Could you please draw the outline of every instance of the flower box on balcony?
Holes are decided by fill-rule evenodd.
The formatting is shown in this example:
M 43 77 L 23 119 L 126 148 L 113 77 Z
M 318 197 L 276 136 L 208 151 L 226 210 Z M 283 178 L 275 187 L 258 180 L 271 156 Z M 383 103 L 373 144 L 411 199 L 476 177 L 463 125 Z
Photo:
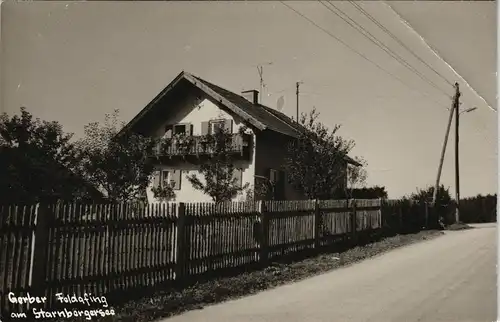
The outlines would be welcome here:
M 214 138 L 209 135 L 199 136 L 188 136 L 181 135 L 171 138 L 165 138 L 160 140 L 156 155 L 159 156 L 166 156 L 170 157 L 177 156 L 200 156 L 213 154 L 214 150 L 213 148 Z M 236 133 L 231 135 L 231 139 L 230 146 L 227 148 L 233 153 L 243 153 L 243 150 L 249 146 L 251 138 L 251 135 L 247 134 Z

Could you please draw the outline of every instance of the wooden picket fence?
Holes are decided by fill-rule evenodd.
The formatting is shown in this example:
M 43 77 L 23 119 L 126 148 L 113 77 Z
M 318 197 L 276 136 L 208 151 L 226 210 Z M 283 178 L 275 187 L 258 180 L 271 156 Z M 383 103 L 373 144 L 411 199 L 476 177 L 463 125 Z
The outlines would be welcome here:
M 405 208 L 400 201 L 370 200 L 328 200 L 236 202 L 219 204 L 207 203 L 168 203 L 144 205 L 128 203 L 95 205 L 78 204 L 32 205 L 18 205 L 0 206 L 0 279 L 1 317 L 7 318 L 12 314 L 25 312 L 30 309 L 29 305 L 11 304 L 7 295 L 11 292 L 18 296 L 25 296 L 28 292 L 33 296 L 46 296 L 48 300 L 44 307 L 55 307 L 55 293 L 78 294 L 88 293 L 123 298 L 139 289 L 185 282 L 201 276 L 215 276 L 219 271 L 256 265 L 261 266 L 286 255 L 310 249 L 316 250 L 334 243 L 336 238 L 353 239 L 360 234 L 385 230 L 396 232 L 421 229 L 429 223 L 429 208 L 425 205 L 410 205 Z

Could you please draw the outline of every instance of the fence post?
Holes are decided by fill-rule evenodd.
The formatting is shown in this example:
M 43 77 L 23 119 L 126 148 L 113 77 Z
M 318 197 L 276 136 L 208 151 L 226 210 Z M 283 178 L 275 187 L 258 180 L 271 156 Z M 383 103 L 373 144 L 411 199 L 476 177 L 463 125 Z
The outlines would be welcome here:
M 321 214 L 320 209 L 319 202 L 316 198 L 314 201 L 315 205 L 314 212 L 314 247 L 316 250 L 320 248 L 321 234 Z
M 31 259 L 30 276 L 29 285 L 30 285 L 34 296 L 48 296 L 47 283 L 47 270 L 49 241 L 49 230 L 53 224 L 54 214 L 46 204 L 36 204 L 36 213 L 35 218 L 36 224 L 34 232 L 33 246 L 32 250 Z
M 383 203 L 384 199 L 380 198 L 379 199 L 380 215 L 378 223 L 378 229 L 382 229 L 384 225 L 383 224 Z
M 425 228 L 426 230 L 429 229 L 429 211 L 428 202 L 424 201 L 424 205 L 425 219 Z
M 356 242 L 357 232 L 357 223 L 356 204 L 356 200 L 354 199 L 350 199 L 350 201 L 352 201 L 351 223 L 351 237 L 352 241 L 355 245 Z
M 189 254 L 187 254 L 188 248 L 187 243 L 191 242 L 186 239 L 186 224 L 185 203 L 181 202 L 177 204 L 177 234 L 176 253 L 175 276 L 175 280 L 179 283 L 183 283 L 187 273 L 186 269 L 189 258 Z
M 399 219 L 399 228 L 397 234 L 399 234 L 403 232 L 403 228 L 404 224 L 403 219 L 403 209 L 405 205 L 404 202 L 401 202 L 399 205 L 398 209 Z
M 265 202 L 261 200 L 258 205 L 259 207 L 260 219 L 262 227 L 260 239 L 260 264 L 266 267 L 268 264 L 269 254 L 269 215 L 265 206 Z

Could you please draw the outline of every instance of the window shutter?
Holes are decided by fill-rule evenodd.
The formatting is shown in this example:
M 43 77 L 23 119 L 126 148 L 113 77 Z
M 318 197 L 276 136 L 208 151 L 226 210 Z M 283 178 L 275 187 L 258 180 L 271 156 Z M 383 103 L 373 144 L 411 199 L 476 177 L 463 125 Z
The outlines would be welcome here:
M 224 126 L 226 130 L 228 133 L 232 133 L 233 131 L 233 120 L 229 119 L 225 119 L 227 120 L 224 120 Z
M 160 185 L 160 180 L 161 172 L 159 171 L 155 171 L 153 177 L 153 186 L 154 188 L 158 188 Z
M 176 190 L 180 190 L 181 188 L 181 176 L 182 170 L 173 170 L 171 180 L 173 184 L 173 189 Z
M 242 169 L 238 168 L 234 168 L 233 171 L 233 179 L 236 179 L 235 184 L 238 187 L 242 187 Z
M 204 135 L 208 135 L 209 133 L 209 122 L 207 121 L 201 123 L 201 134 Z
M 192 135 L 193 126 L 190 124 L 186 124 L 185 127 L 185 134 L 188 136 Z
M 165 132 L 164 137 L 167 138 L 172 138 L 173 126 L 171 125 L 167 125 L 165 128 Z

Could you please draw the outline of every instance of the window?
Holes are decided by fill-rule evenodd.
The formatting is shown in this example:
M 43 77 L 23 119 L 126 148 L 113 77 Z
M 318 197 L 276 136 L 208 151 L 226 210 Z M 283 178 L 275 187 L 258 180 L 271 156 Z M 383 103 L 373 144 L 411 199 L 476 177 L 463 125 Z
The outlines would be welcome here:
M 184 124 L 178 124 L 174 126 L 174 134 L 182 134 L 186 133 L 186 125 Z
M 285 200 L 285 173 L 282 171 L 273 169 L 269 169 L 269 180 L 273 187 L 273 198 L 276 200 Z
M 201 123 L 201 134 L 204 135 L 208 135 L 215 134 L 218 130 L 223 128 L 230 133 L 232 133 L 233 129 L 233 120 L 229 119 L 216 119 L 218 120 L 205 121 Z
M 161 170 L 163 171 L 158 171 L 155 173 L 154 182 L 154 186 L 157 187 L 161 188 L 165 188 L 169 186 L 173 188 L 172 189 L 176 190 L 180 190 L 181 188 L 181 178 L 182 170 Z
M 240 168 L 234 168 L 233 171 L 233 178 L 236 179 L 235 184 L 237 187 L 241 188 L 242 186 L 242 169 Z
M 273 169 L 270 169 L 270 176 L 269 178 L 270 180 L 273 184 L 277 183 L 278 179 L 278 171 Z
M 211 121 L 209 124 L 209 130 L 212 134 L 216 133 L 221 130 L 224 129 L 224 125 L 225 125 L 224 121 Z
M 172 186 L 171 177 L 171 172 L 166 170 L 163 170 L 161 174 L 161 188 L 166 188 L 164 187 Z

